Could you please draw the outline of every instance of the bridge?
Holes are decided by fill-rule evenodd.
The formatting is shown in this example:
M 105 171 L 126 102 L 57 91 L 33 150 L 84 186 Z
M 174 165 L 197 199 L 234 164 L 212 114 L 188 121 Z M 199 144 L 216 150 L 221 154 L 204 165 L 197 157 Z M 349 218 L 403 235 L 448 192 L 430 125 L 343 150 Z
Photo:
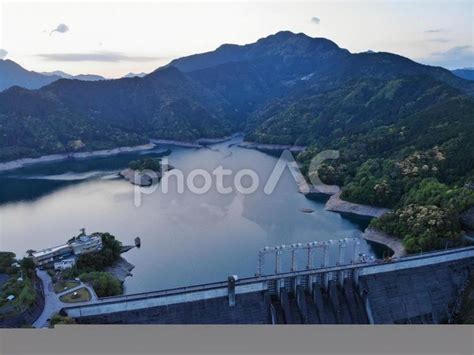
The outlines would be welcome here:
M 313 265 L 309 257 L 306 270 L 295 270 L 295 250 L 308 249 L 308 244 L 290 247 L 292 258 L 292 270 L 285 272 L 279 270 L 279 253 L 275 253 L 276 257 L 275 274 L 261 275 L 261 256 L 259 260 L 259 268 L 256 276 L 240 279 L 236 276 L 231 276 L 225 281 L 158 291 L 104 298 L 90 304 L 64 308 L 61 313 L 76 319 L 77 323 L 108 324 L 328 324 L 375 324 L 426 323 L 433 324 L 451 321 L 459 306 L 461 296 L 474 269 L 474 247 L 445 250 L 395 259 L 362 261 L 353 257 L 348 264 L 341 264 L 343 252 L 339 253 L 336 265 L 329 266 L 327 253 L 323 253 L 321 268 L 307 268 Z M 262 253 L 286 250 L 278 247 L 265 249 Z M 340 251 L 348 244 L 346 240 L 338 244 Z M 354 255 L 356 255 L 357 241 L 351 240 L 354 245 Z M 323 244 L 312 244 L 316 248 L 322 246 L 325 251 Z

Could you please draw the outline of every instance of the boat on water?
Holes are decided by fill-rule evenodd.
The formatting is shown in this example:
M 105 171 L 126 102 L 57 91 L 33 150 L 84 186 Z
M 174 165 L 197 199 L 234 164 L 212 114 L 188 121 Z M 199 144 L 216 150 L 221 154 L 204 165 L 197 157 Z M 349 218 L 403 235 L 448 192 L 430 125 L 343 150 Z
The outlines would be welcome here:
M 139 248 L 140 246 L 141 248 L 141 241 L 140 237 L 136 237 L 135 240 L 135 246 Z

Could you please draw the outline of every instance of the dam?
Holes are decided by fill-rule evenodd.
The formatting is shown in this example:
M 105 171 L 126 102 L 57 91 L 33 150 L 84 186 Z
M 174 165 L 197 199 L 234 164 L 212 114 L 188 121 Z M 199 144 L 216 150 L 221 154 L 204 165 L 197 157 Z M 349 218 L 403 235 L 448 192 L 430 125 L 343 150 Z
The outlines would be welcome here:
M 341 262 L 344 249 L 353 244 L 353 256 L 357 255 L 357 241 L 342 240 L 334 244 L 340 251 L 335 265 L 328 264 L 330 243 L 310 244 L 290 247 L 292 270 L 283 272 L 279 268 L 284 247 L 266 248 L 259 254 L 258 270 L 255 277 L 240 279 L 236 276 L 230 276 L 226 281 L 158 291 L 104 298 L 86 305 L 65 307 L 60 313 L 73 318 L 80 324 L 430 324 L 451 323 L 460 307 L 462 296 L 474 269 L 474 247 L 459 248 L 384 260 L 363 260 L 354 257 L 346 264 Z M 314 267 L 310 256 L 305 270 L 294 270 L 295 251 L 305 249 L 309 256 L 319 246 L 323 250 L 321 267 Z M 275 272 L 269 275 L 261 275 L 262 256 L 269 253 L 275 255 Z

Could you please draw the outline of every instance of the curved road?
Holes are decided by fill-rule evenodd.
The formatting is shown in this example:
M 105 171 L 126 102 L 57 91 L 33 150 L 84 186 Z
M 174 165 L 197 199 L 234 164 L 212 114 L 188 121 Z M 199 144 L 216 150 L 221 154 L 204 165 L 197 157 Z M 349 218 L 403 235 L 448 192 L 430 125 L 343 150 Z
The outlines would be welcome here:
M 45 299 L 45 305 L 43 310 L 41 314 L 38 318 L 33 324 L 34 328 L 44 328 L 49 326 L 49 322 L 48 319 L 50 319 L 52 315 L 59 312 L 62 308 L 73 305 L 86 305 L 95 302 L 98 298 L 91 286 L 85 284 L 81 282 L 79 286 L 74 287 L 58 294 L 55 293 L 51 277 L 50 277 L 46 271 L 41 270 L 37 270 L 37 276 L 42 280 Z M 60 301 L 60 296 L 74 291 L 84 287 L 90 292 L 91 296 L 91 300 L 86 302 L 71 303 L 67 303 Z

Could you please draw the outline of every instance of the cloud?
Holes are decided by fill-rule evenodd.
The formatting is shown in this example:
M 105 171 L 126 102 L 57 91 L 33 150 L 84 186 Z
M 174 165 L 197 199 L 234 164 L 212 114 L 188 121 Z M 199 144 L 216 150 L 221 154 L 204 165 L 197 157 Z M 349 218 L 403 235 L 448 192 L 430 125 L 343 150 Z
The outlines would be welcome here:
M 4 49 L 1 49 L 0 47 L 0 59 L 4 59 L 7 55 L 8 53 L 9 52 Z
M 312 23 L 315 24 L 320 24 L 320 18 L 316 17 L 312 17 L 311 20 Z
M 123 53 L 118 52 L 98 51 L 100 52 L 76 53 L 54 53 L 38 54 L 37 56 L 43 59 L 48 61 L 69 62 L 148 62 L 153 61 L 165 58 L 158 57 L 136 56 L 127 55 Z
M 426 40 L 430 42 L 442 43 L 446 43 L 450 42 L 450 40 L 446 38 L 434 38 Z
M 65 33 L 69 31 L 69 27 L 65 24 L 59 24 L 56 28 L 50 31 L 50 35 L 51 35 L 55 32 L 61 33 L 61 34 Z
M 438 33 L 446 31 L 442 28 L 437 28 L 435 29 L 431 29 L 424 31 L 427 33 Z
M 453 47 L 445 51 L 439 51 L 431 53 L 430 57 L 426 58 L 423 62 L 433 65 L 441 66 L 450 69 L 469 67 L 474 63 L 474 47 L 471 45 L 465 45 Z

